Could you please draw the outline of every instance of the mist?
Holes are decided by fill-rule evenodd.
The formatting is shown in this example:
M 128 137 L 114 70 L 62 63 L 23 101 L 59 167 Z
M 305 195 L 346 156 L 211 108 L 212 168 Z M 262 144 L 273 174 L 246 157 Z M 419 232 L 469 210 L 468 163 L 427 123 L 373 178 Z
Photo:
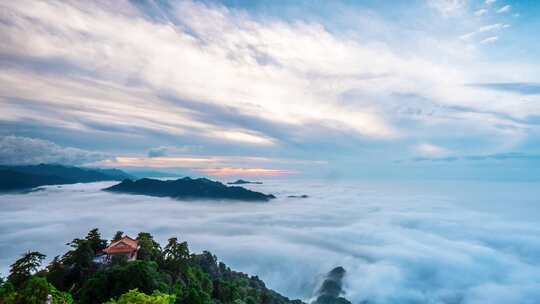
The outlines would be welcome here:
M 540 188 L 538 184 L 525 183 L 425 182 L 343 182 L 270 180 L 261 185 L 248 185 L 250 189 L 275 194 L 278 198 L 266 203 L 248 203 L 220 201 L 181 201 L 143 196 L 107 193 L 99 190 L 113 184 L 109 182 L 45 187 L 40 191 L 23 194 L 0 195 L 0 274 L 6 276 L 10 264 L 25 251 L 36 250 L 47 254 L 49 260 L 69 249 L 65 244 L 74 238 L 83 236 L 92 228 L 98 227 L 105 238 L 111 238 L 117 229 L 133 237 L 140 231 L 151 232 L 162 245 L 172 235 L 188 242 L 192 251 L 209 250 L 234 269 L 258 276 L 271 288 L 291 298 L 311 299 L 326 273 L 338 265 L 347 269 L 343 284 L 345 297 L 355 303 L 494 303 L 535 303 L 540 296 Z M 308 194 L 305 200 L 286 196 Z

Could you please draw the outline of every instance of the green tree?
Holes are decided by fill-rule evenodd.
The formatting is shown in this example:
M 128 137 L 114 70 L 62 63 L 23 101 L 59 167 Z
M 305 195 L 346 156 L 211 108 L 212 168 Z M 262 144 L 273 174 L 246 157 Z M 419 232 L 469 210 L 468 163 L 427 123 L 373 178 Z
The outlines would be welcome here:
M 36 272 L 42 261 L 45 259 L 46 255 L 36 251 L 25 253 L 21 258 L 16 261 L 11 266 L 10 273 L 8 277 L 8 281 L 13 284 L 15 288 L 19 288 L 31 277 L 32 273 Z
M 136 289 L 134 289 L 120 296 L 118 300 L 112 299 L 104 304 L 171 304 L 175 302 L 175 295 L 170 295 L 156 291 L 150 295 L 145 294 L 140 292 Z
M 85 238 L 88 242 L 91 249 L 93 250 L 94 254 L 95 254 L 101 251 L 107 247 L 107 240 L 101 238 L 101 235 L 98 229 L 99 228 L 95 228 L 91 230 L 90 230 Z
M 210 303 L 213 289 L 213 285 L 208 274 L 204 272 L 197 266 L 193 265 L 194 266 L 187 266 L 182 273 L 181 277 L 173 289 L 174 292 L 177 296 L 177 303 Z
M 112 238 L 111 242 L 115 242 L 123 238 L 124 232 L 122 231 L 117 231 L 113 237 L 113 240 Z
M 68 243 L 73 249 L 69 251 L 63 256 L 61 261 L 63 265 L 67 267 L 69 270 L 65 278 L 64 284 L 67 289 L 79 288 L 90 276 L 93 270 L 93 264 L 94 252 L 89 242 L 84 239 L 75 239 L 70 243 Z
M 7 283 L 0 279 L 0 304 L 24 304 L 43 303 L 45 298 L 50 293 L 54 304 L 73 304 L 72 294 L 78 304 L 124 303 L 131 303 L 220 304 L 300 304 L 300 300 L 292 301 L 266 288 L 264 282 L 257 278 L 232 270 L 210 253 L 190 254 L 187 242 L 179 242 L 177 238 L 171 238 L 163 250 L 150 234 L 142 232 L 137 236 L 142 253 L 139 260 L 128 262 L 119 257 L 109 264 L 94 264 L 93 259 L 96 248 L 104 247 L 98 229 L 93 229 L 85 238 L 75 239 L 67 244 L 72 248 L 61 258 L 55 257 L 45 270 L 37 271 L 44 256 L 38 252 L 29 252 L 13 264 Z
M 72 304 L 73 302 L 71 295 L 58 291 L 53 285 L 49 284 L 45 278 L 34 275 L 27 281 L 21 289 L 17 293 L 14 289 L 6 294 L 0 294 L 0 303 L 9 304 L 44 304 L 50 294 L 53 304 Z
M 137 237 L 138 242 L 140 247 L 137 255 L 137 259 L 151 261 L 158 261 L 160 257 L 161 253 L 161 248 L 160 244 L 156 242 L 151 234 L 144 232 L 140 232 Z
M 15 288 L 11 282 L 5 281 L 2 279 L 0 279 L 0 303 L 9 303 L 8 300 L 12 302 L 14 301 L 13 297 L 17 295 L 16 294 Z
M 177 238 L 174 237 L 169 239 L 167 244 L 164 249 L 160 260 L 160 264 L 161 268 L 171 274 L 174 280 L 175 281 L 179 279 L 182 272 L 186 270 L 190 257 L 188 246 L 186 242 L 179 243 Z
M 157 265 L 155 262 L 143 261 L 137 260 L 122 265 L 118 265 L 102 269 L 97 272 L 85 283 L 80 292 L 80 303 L 101 303 L 107 301 L 108 299 L 115 298 L 127 292 L 132 289 L 137 289 L 145 293 L 149 294 L 156 290 L 165 292 L 169 290 L 170 283 L 170 279 L 163 273 L 158 272 Z
M 210 297 L 205 293 L 195 288 L 190 288 L 188 291 L 187 296 L 184 302 L 182 303 L 191 304 L 204 304 L 211 303 L 210 301 Z
M 71 294 L 64 292 L 59 291 L 51 284 L 49 284 L 49 292 L 52 296 L 52 304 L 71 304 L 74 302 Z
M 49 282 L 61 290 L 66 290 L 65 281 L 70 269 L 63 265 L 59 257 L 60 256 L 56 256 L 47 267 L 47 271 L 46 276 L 48 282 Z
M 41 277 L 33 276 L 27 283 L 21 291 L 20 294 L 21 299 L 21 303 L 32 304 L 43 304 L 46 300 L 49 293 L 49 285 L 46 280 L 46 279 Z
M 188 247 L 187 242 L 185 242 L 179 243 L 177 238 L 173 237 L 168 240 L 168 244 L 166 246 L 163 251 L 163 255 L 165 259 L 167 259 L 179 261 L 184 261 L 188 260 L 190 256 Z

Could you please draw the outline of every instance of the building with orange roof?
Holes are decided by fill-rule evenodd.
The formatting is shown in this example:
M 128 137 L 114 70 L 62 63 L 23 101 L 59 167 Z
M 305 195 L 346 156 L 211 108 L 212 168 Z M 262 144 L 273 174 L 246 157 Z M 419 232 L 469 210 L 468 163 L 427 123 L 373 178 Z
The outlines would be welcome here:
M 127 257 L 128 261 L 136 260 L 138 251 L 140 247 L 138 243 L 138 240 L 130 238 L 129 236 L 123 236 L 120 240 L 112 242 L 108 247 L 102 251 L 107 255 L 107 260 L 110 261 L 113 256 L 123 255 Z

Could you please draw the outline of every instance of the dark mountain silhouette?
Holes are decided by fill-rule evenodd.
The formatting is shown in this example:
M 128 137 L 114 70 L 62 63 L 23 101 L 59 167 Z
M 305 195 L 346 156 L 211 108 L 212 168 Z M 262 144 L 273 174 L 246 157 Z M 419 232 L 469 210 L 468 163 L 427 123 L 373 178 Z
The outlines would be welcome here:
M 305 194 L 303 195 L 289 195 L 288 198 L 309 198 L 309 196 Z
M 42 164 L 38 165 L 12 166 L 0 166 L 0 191 L 14 191 L 23 190 L 45 185 L 68 184 L 90 182 L 122 180 L 126 178 L 131 178 L 131 176 L 121 170 L 113 169 L 96 169 L 73 167 L 54 164 Z
M 317 292 L 317 299 L 311 304 L 351 304 L 351 302 L 341 296 L 343 293 L 343 279 L 346 273 L 345 269 L 340 266 L 331 270 L 325 277 L 325 279 L 320 287 Z
M 267 201 L 275 197 L 272 195 L 267 195 L 262 193 L 249 190 L 242 187 L 231 186 L 227 186 L 221 183 L 204 178 L 194 179 L 187 177 L 175 180 L 159 180 L 146 178 L 134 181 L 128 179 L 114 186 L 104 189 L 106 191 L 145 195 L 161 197 L 168 197 L 180 199 L 224 199 L 248 201 Z
M 239 180 L 235 180 L 237 181 L 226 183 L 232 185 L 249 184 L 262 184 L 262 182 L 257 182 L 249 181 L 241 179 L 237 179 Z

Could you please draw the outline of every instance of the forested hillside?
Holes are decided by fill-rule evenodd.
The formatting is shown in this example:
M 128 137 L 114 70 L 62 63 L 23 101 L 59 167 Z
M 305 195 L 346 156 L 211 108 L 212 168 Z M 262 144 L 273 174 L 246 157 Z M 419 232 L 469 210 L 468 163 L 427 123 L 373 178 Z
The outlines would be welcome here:
M 129 262 L 126 257 L 115 256 L 107 263 L 97 263 L 94 258 L 104 250 L 110 242 L 102 238 L 98 229 L 93 229 L 83 238 L 77 238 L 68 243 L 70 250 L 63 255 L 55 257 L 45 268 L 41 268 L 41 263 L 47 257 L 39 252 L 28 252 L 12 264 L 8 277 L 0 282 L 0 304 L 10 304 L 45 303 L 48 297 L 52 297 L 51 303 L 78 303 L 83 304 L 106 303 L 187 303 L 194 304 L 203 303 L 270 304 L 303 303 L 297 299 L 293 301 L 267 288 L 260 278 L 232 270 L 208 251 L 198 254 L 190 253 L 187 242 L 181 242 L 175 237 L 170 238 L 164 247 L 155 241 L 151 234 L 143 232 L 139 233 L 136 239 L 139 245 L 137 259 Z M 118 231 L 112 241 L 121 239 L 123 233 Z

